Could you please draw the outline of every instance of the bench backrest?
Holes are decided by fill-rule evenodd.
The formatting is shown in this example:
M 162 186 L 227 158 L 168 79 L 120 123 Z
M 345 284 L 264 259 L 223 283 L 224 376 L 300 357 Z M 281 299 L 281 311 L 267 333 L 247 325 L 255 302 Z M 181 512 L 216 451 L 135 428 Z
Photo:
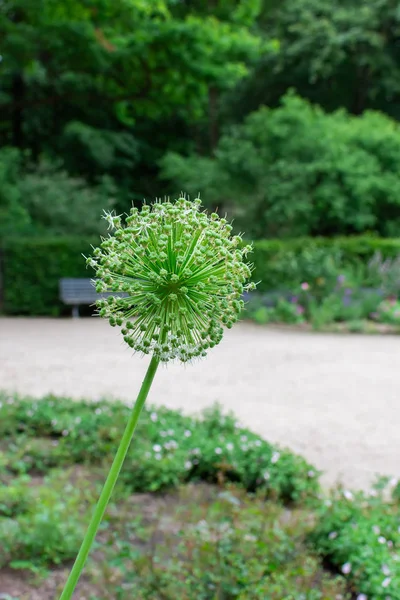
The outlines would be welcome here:
M 71 304 L 75 305 L 84 304 L 90 304 L 96 301 L 101 296 L 96 292 L 93 280 L 86 278 L 62 278 L 59 282 L 60 299 L 66 304 Z

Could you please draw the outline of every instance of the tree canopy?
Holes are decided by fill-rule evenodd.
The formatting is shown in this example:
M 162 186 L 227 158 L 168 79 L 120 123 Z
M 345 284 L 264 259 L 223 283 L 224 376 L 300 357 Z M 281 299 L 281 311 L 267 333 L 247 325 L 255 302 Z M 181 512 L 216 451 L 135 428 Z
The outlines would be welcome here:
M 0 236 L 8 235 L 13 230 L 29 234 L 77 229 L 83 233 L 97 230 L 90 215 L 105 205 L 121 212 L 143 199 L 181 191 L 206 193 L 211 204 L 223 207 L 237 216 L 247 213 L 246 225 L 255 235 L 302 234 L 304 227 L 295 225 L 307 206 L 325 194 L 331 216 L 323 223 L 315 213 L 310 233 L 332 233 L 372 229 L 386 235 L 397 230 L 397 212 L 387 177 L 397 164 L 397 149 L 388 160 L 392 167 L 382 166 L 381 151 L 372 133 L 368 139 L 368 125 L 382 128 L 380 143 L 397 144 L 397 127 L 387 119 L 400 117 L 400 12 L 394 0 L 251 0 L 1 0 L 0 5 Z M 351 158 L 343 159 L 354 180 L 371 161 L 369 173 L 378 179 L 373 192 L 338 182 L 337 157 L 348 144 L 358 145 Z M 343 201 L 349 214 L 339 226 L 333 215 Z M 367 203 L 379 205 L 373 218 L 357 214 Z M 287 93 L 291 90 L 321 108 L 316 109 Z M 283 204 L 291 214 L 282 230 Z M 387 113 L 387 118 L 362 114 L 371 110 Z M 355 118 L 338 113 L 330 118 L 330 113 L 342 108 Z M 263 185 L 272 186 L 273 191 L 259 193 Z M 304 185 L 306 171 L 311 182 Z

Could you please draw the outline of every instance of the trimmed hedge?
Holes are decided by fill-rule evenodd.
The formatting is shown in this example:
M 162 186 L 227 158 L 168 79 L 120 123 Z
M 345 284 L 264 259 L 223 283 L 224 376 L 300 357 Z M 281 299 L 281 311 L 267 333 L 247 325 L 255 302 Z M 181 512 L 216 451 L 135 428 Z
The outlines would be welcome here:
M 6 314 L 37 315 L 51 315 L 56 316 L 68 311 L 58 299 L 58 282 L 61 277 L 93 277 L 93 272 L 87 268 L 82 254 L 90 254 L 92 244 L 97 245 L 99 240 L 76 237 L 10 239 L 3 244 L 3 293 L 4 301 L 3 310 Z M 340 268 L 366 263 L 377 251 L 385 257 L 395 257 L 400 255 L 400 239 L 377 238 L 370 236 L 356 236 L 343 238 L 300 238 L 289 240 L 263 240 L 254 242 L 254 252 L 251 258 L 255 265 L 254 280 L 259 282 L 258 291 L 285 290 L 299 284 L 305 277 L 300 267 L 292 264 L 296 257 L 307 254 L 317 265 L 321 258 L 321 253 L 327 256 L 332 255 Z
M 6 314 L 35 315 L 48 315 L 57 316 L 66 310 L 59 298 L 59 279 L 63 277 L 93 277 L 93 271 L 87 267 L 82 254 L 88 255 L 91 251 L 91 244 L 98 244 L 98 239 L 85 239 L 74 237 L 60 237 L 44 239 L 31 238 L 9 239 L 3 245 L 3 310 Z

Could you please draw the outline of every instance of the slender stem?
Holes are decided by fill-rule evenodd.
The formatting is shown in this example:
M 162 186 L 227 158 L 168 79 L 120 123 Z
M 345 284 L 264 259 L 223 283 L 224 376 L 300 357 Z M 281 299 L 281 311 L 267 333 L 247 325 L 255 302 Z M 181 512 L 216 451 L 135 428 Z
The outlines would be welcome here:
M 108 504 L 128 450 L 141 413 L 143 407 L 159 364 L 159 359 L 153 356 L 148 368 L 125 430 L 118 449 L 88 528 L 77 557 L 63 591 L 60 600 L 70 600 L 80 577 Z

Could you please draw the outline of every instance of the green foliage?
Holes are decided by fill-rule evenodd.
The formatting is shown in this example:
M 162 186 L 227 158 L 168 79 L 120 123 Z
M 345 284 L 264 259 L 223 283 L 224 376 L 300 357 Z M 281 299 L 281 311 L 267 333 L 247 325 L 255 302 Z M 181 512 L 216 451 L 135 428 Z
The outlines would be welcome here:
M 63 277 L 93 277 L 93 272 L 87 268 L 82 254 L 89 254 L 91 250 L 90 240 L 76 237 L 60 237 L 56 238 L 12 238 L 3 244 L 3 274 L 4 296 L 4 309 L 7 314 L 46 315 L 59 315 L 65 308 L 59 299 L 59 279 Z
M 201 161 L 205 176 L 201 191 L 216 204 L 224 207 L 236 218 L 237 226 L 244 229 L 250 237 L 259 238 L 275 236 L 344 235 L 373 231 L 381 235 L 397 235 L 400 230 L 400 189 L 397 174 L 400 168 L 400 130 L 396 122 L 381 114 L 370 112 L 356 118 L 342 111 L 329 114 L 291 93 L 285 96 L 280 107 L 275 109 L 263 107 L 248 116 L 243 124 L 234 126 L 222 136 L 215 152 L 215 158 Z M 162 161 L 164 177 L 171 178 L 178 189 L 183 188 L 193 194 L 197 193 L 199 174 L 196 155 L 185 158 L 171 154 Z
M 17 149 L 13 148 L 2 148 L 0 151 L 0 240 L 5 236 L 14 233 L 18 234 L 30 226 L 30 220 L 29 215 L 24 207 L 20 204 L 20 193 L 18 187 L 18 180 L 20 169 L 20 164 L 21 156 Z
M 387 300 L 381 302 L 377 308 L 376 315 L 376 319 L 383 323 L 399 326 L 400 324 L 400 302 L 395 300 Z
M 400 596 L 399 546 L 400 542 L 399 523 L 399 509 L 398 504 L 385 501 L 379 488 L 370 496 L 361 493 L 353 494 L 347 491 L 337 493 L 320 509 L 315 530 L 310 534 L 310 541 L 323 557 L 336 569 L 343 572 L 357 590 L 371 600 L 398 600 Z
M 277 291 L 286 293 L 286 299 L 295 294 L 302 282 L 308 282 L 319 297 L 326 296 L 328 290 L 334 289 L 337 279 L 341 274 L 350 273 L 353 280 L 352 286 L 368 287 L 381 289 L 384 296 L 396 295 L 398 289 L 397 258 L 400 254 L 400 242 L 396 239 L 387 239 L 364 236 L 345 238 L 302 238 L 290 240 L 259 240 L 254 243 L 254 251 L 251 256 L 255 267 L 253 279 L 260 282 L 256 288 L 261 292 Z M 96 245 L 98 240 L 73 237 L 60 237 L 56 239 L 33 239 L 29 238 L 9 239 L 4 245 L 3 269 L 4 291 L 4 311 L 9 314 L 56 315 L 65 310 L 58 298 L 58 282 L 61 277 L 93 277 L 93 272 L 86 268 L 82 254 L 91 254 L 90 244 Z M 263 310 L 260 314 L 261 321 L 270 319 Z M 283 295 L 278 293 L 276 301 Z
M 234 102 L 232 97 L 227 97 L 226 104 L 232 118 L 239 119 L 250 111 L 257 109 L 260 104 L 275 105 L 288 88 L 295 87 L 302 96 L 320 104 L 329 111 L 342 107 L 358 115 L 366 109 L 374 108 L 399 116 L 399 52 L 396 41 L 400 19 L 396 4 L 389 0 L 377 0 L 373 2 L 352 2 L 341 0 L 333 4 L 330 0 L 288 0 L 284 3 L 268 0 L 258 22 L 263 33 L 278 39 L 280 43 L 276 53 L 259 61 L 250 77 L 242 83 L 236 93 Z
M 256 58 L 273 50 L 269 40 L 260 38 L 253 25 L 260 10 L 260 1 L 233 3 L 230 8 L 220 1 L 221 9 L 209 11 L 164 0 L 94 0 L 87 5 L 75 0 L 64 1 L 61 8 L 52 0 L 7 0 L 0 11 L 0 36 L 2 40 L 0 103 L 2 107 L 2 126 L 0 132 L 0 146 L 11 145 L 21 150 L 27 149 L 36 159 L 44 153 L 57 162 L 61 159 L 69 172 L 92 181 L 94 176 L 109 175 L 118 181 L 120 203 L 126 210 L 131 201 L 127 189 L 139 202 L 150 188 L 152 195 L 158 194 L 157 161 L 169 146 L 180 150 L 192 145 L 193 130 L 207 116 L 210 88 L 217 94 L 231 88 L 249 72 L 249 66 Z
M 124 597 L 127 593 L 140 600 L 157 600 L 161 589 L 165 600 L 219 599 L 224 600 L 254 600 L 264 598 L 275 600 L 298 598 L 316 600 L 339 597 L 348 599 L 342 577 L 334 578 L 324 573 L 319 562 L 304 546 L 303 540 L 310 527 L 302 512 L 285 514 L 280 506 L 265 502 L 262 497 L 248 498 L 233 488 L 221 492 L 191 487 L 176 499 L 177 508 L 169 512 L 167 519 L 170 529 L 176 524 L 180 532 L 171 534 L 160 522 L 157 528 L 153 523 L 142 533 L 141 538 L 157 537 L 163 541 L 145 557 L 134 548 L 120 539 L 129 532 L 118 532 L 113 545 L 109 545 L 105 559 L 114 568 L 108 572 L 103 570 L 103 600 Z
M 122 478 L 126 486 L 135 491 L 158 491 L 188 481 L 201 481 L 215 482 L 220 480 L 237 482 L 249 491 L 263 490 L 265 494 L 290 502 L 314 497 L 319 489 L 318 474 L 305 460 L 286 450 L 279 449 L 237 424 L 233 417 L 223 415 L 218 408 L 207 411 L 198 418 L 184 416 L 173 410 L 149 408 L 144 413 L 137 430 L 135 443 L 129 451 Z M 115 452 L 128 417 L 129 408 L 121 404 L 104 402 L 95 404 L 50 397 L 40 400 L 4 398 L 0 410 L 0 433 L 5 442 L 1 463 L 5 472 L 30 473 L 45 473 L 55 467 L 77 464 L 107 464 Z
M 34 165 L 30 163 L 23 165 L 23 155 L 14 148 L 2 148 L 0 152 L 0 240 L 15 235 L 33 235 L 48 236 L 49 232 L 53 235 L 87 235 L 104 233 L 107 227 L 98 219 L 102 209 L 114 207 L 115 186 L 108 177 L 101 178 L 97 184 L 89 185 L 83 178 L 70 176 L 65 170 L 45 159 Z
M 75 482 L 69 481 L 70 473 L 53 473 L 43 485 L 27 487 L 24 483 L 17 480 L 5 494 L 6 498 L 0 504 L 7 507 L 8 513 L 3 510 L 0 514 L 0 534 L 2 542 L 0 553 L 0 567 L 7 565 L 17 569 L 37 567 L 60 563 L 73 558 L 79 549 L 83 529 L 91 511 L 91 507 L 96 500 L 97 489 L 86 475 L 75 475 Z
M 400 243 L 398 239 L 386 239 L 369 236 L 354 236 L 345 238 L 341 237 L 331 238 L 302 238 L 287 240 L 258 240 L 254 242 L 254 251 L 251 257 L 255 267 L 253 279 L 260 282 L 257 287 L 258 291 L 267 292 L 273 290 L 286 290 L 293 293 L 296 286 L 303 282 L 307 282 L 317 289 L 317 279 L 323 279 L 325 284 L 335 285 L 337 277 L 346 271 L 352 270 L 360 283 L 369 286 L 378 287 L 389 278 L 389 274 L 383 274 L 373 266 L 366 270 L 367 263 L 373 259 L 375 264 L 377 253 L 381 253 L 381 260 L 394 259 L 394 264 L 400 252 Z M 390 280 L 396 280 L 396 272 L 385 271 L 391 273 Z M 393 289 L 384 284 L 388 292 Z

